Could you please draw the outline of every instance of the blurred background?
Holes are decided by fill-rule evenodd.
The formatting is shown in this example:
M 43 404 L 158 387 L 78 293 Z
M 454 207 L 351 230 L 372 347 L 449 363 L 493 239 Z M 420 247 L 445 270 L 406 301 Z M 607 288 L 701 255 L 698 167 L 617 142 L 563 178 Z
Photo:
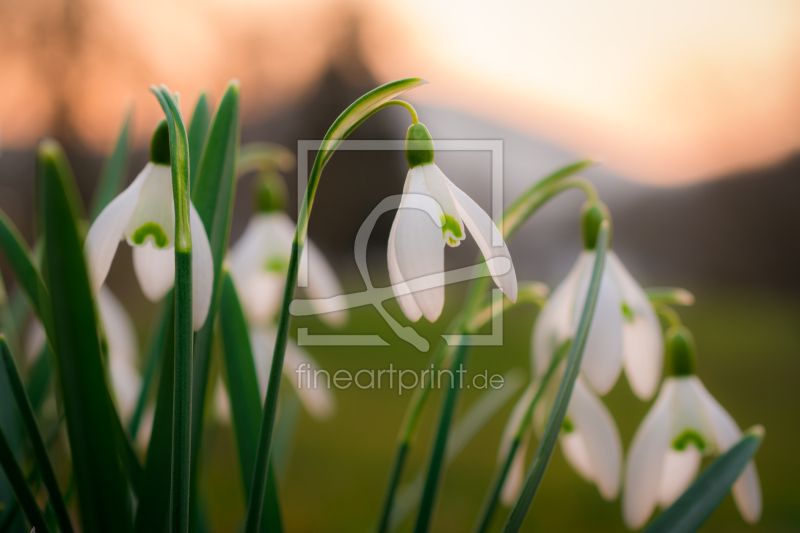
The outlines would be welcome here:
M 64 144 L 85 199 L 89 198 L 128 109 L 132 112 L 134 136 L 129 181 L 146 162 L 149 137 L 162 114 L 147 86 L 162 82 L 181 94 L 182 113 L 188 117 L 201 90 L 216 99 L 232 77 L 242 82 L 242 142 L 272 141 L 296 151 L 298 141 L 320 139 L 336 116 L 359 95 L 392 79 L 419 75 L 431 83 L 406 95 L 436 139 L 499 139 L 503 141 L 504 205 L 555 168 L 585 156 L 599 162 L 587 172 L 614 215 L 614 247 L 642 286 L 683 286 L 698 296 L 695 307 L 681 312 L 699 342 L 699 376 L 743 428 L 762 422 L 767 438 L 757 457 L 765 498 L 761 524 L 747 527 L 729 497 L 702 531 L 800 532 L 800 426 L 796 421 L 800 398 L 800 225 L 797 220 L 800 189 L 800 5 L 793 0 L 609 1 L 571 0 L 491 3 L 402 1 L 114 0 L 0 0 L 0 207 L 16 223 L 29 243 L 34 243 L 34 150 L 37 140 L 48 135 Z M 334 419 L 320 424 L 301 414 L 280 486 L 287 531 L 368 531 L 376 521 L 397 430 L 408 398 L 394 391 L 358 390 L 336 391 L 338 409 Z M 351 251 L 362 220 L 383 197 L 401 192 L 407 168 L 402 152 L 341 152 L 328 165 L 315 204 L 309 234 L 335 266 L 348 292 L 363 290 Z M 574 191 L 544 207 L 509 244 L 519 278 L 557 285 L 579 253 L 578 211 L 583 199 Z M 622 531 L 619 502 L 607 503 L 556 454 L 523 530 Z M 475 438 L 447 472 L 434 526 L 437 531 L 465 531 L 472 523 L 494 466 L 499 438 L 513 399 Z M 203 459 L 202 488 L 212 531 L 237 531 L 245 512 L 231 428 L 210 423 Z M 425 368 L 429 357 L 397 339 L 372 308 L 355 310 L 345 332 L 378 332 L 391 347 L 310 349 L 325 369 Z M 506 372 L 516 367 L 527 377 L 533 309 L 524 307 L 507 315 L 503 348 L 475 349 L 471 371 Z M 490 205 L 490 152 L 439 152 L 436 161 L 445 173 L 487 209 Z M 134 280 L 128 247 L 122 246 L 107 282 L 133 315 L 143 346 L 150 332 L 155 307 L 144 298 Z M 619 425 L 625 448 L 649 406 L 635 399 L 623 379 L 606 399 Z M 409 119 L 399 107 L 373 116 L 352 138 L 403 140 Z M 382 216 L 370 241 L 370 267 L 375 285 L 388 284 L 384 252 L 392 217 Z M 252 213 L 252 175 L 239 183 L 232 234 L 235 243 Z M 457 310 L 464 287 L 448 287 L 446 315 L 437 323 L 416 328 L 433 343 Z M 411 462 L 409 480 L 423 464 L 437 408 L 431 408 Z M 478 249 L 469 238 L 458 250 L 448 250 L 447 267 L 471 265 Z M 296 175 L 287 174 L 291 216 L 296 214 Z M 318 321 L 293 321 L 313 333 L 328 331 Z M 0 259 L 4 279 L 13 287 L 5 257 Z M 478 396 L 466 393 L 464 409 Z

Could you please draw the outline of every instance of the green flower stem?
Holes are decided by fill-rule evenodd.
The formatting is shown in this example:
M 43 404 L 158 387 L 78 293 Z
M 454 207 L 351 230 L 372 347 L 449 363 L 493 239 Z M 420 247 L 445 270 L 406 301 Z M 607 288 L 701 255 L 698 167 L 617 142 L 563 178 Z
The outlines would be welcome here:
M 54 471 L 47 452 L 46 445 L 37 426 L 33 409 L 25 392 L 25 388 L 20 377 L 13 359 L 3 337 L 0 333 L 0 355 L 3 361 L 14 398 L 33 449 L 43 482 L 46 487 L 59 524 L 59 529 L 64 533 L 72 533 L 72 528 L 68 512 L 62 497 Z
M 667 305 L 659 303 L 655 303 L 653 306 L 657 314 L 663 318 L 667 323 L 671 327 L 680 327 L 682 323 L 681 319 L 678 313 L 671 307 Z
M 190 211 L 189 188 L 189 165 L 187 133 L 179 110 L 168 89 L 163 85 L 159 88 L 151 88 L 158 99 L 166 116 L 169 130 L 175 218 L 175 358 L 171 491 L 171 508 L 170 521 L 172 533 L 189 533 L 190 462 L 191 450 L 191 407 L 193 332 L 192 305 L 192 247 L 189 215 Z
M 518 197 L 504 213 L 502 227 L 503 237 L 507 242 L 524 223 L 545 203 L 562 192 L 575 188 L 583 190 L 589 199 L 597 198 L 596 190 L 590 182 L 577 178 L 573 178 L 574 174 L 590 166 L 593 162 L 585 160 L 562 167 L 532 186 Z M 400 428 L 390 477 L 387 486 L 377 529 L 377 533 L 385 533 L 389 527 L 397 486 L 401 479 L 407 453 L 415 434 L 430 391 L 426 384 L 415 390 L 408 405 Z M 491 283 L 487 271 L 485 275 L 476 279 L 472 282 L 461 312 L 448 329 L 447 333 L 453 334 L 462 329 L 476 315 L 483 296 Z M 442 341 L 437 346 L 430 359 L 434 372 L 438 369 L 449 353 L 448 346 Z
M 426 533 L 429 529 L 440 481 L 452 420 L 461 387 L 453 378 L 446 392 L 436 436 L 433 447 L 424 489 L 416 524 L 414 529 L 415 533 Z M 451 366 L 457 368 L 465 362 L 469 349 L 468 345 L 462 344 L 457 346 Z
M 498 314 L 503 313 L 525 304 L 535 304 L 540 310 L 546 302 L 548 290 L 544 284 L 536 282 L 528 282 L 520 285 L 516 302 L 510 302 L 504 299 L 504 305 L 498 310 L 490 303 L 486 305 L 477 313 L 473 317 L 467 324 L 467 330 L 474 332 L 479 331 L 482 327 L 491 322 Z
M 361 97 L 348 107 L 334 122 L 326 134 L 311 170 L 305 197 L 298 214 L 298 220 L 290 260 L 268 384 L 259 434 L 257 451 L 250 496 L 248 503 L 245 533 L 258 533 L 260 524 L 263 501 L 266 490 L 269 458 L 279 391 L 291 316 L 289 310 L 297 281 L 299 261 L 307 236 L 309 218 L 315 195 L 324 167 L 336 149 L 350 133 L 384 104 L 407 90 L 426 84 L 425 80 L 413 78 L 388 83 L 377 88 Z
M 487 531 L 495 511 L 499 497 L 516 454 L 525 433 L 531 422 L 533 411 L 543 395 L 556 370 L 566 355 L 571 344 L 567 340 L 557 351 L 535 393 L 526 406 L 524 415 L 519 421 L 514 433 L 513 439 L 509 448 L 499 461 L 480 511 L 473 533 L 483 533 Z
M 605 254 L 609 243 L 610 225 L 608 221 L 601 223 L 596 249 L 596 255 L 591 278 L 581 316 L 568 357 L 566 370 L 543 435 L 524 483 L 520 497 L 511 512 L 503 529 L 503 533 L 515 533 L 519 530 L 537 491 L 554 448 L 565 417 L 571 395 L 580 371 L 580 367 L 599 292 L 605 260 Z
M 690 306 L 694 304 L 695 298 L 693 294 L 686 289 L 678 288 L 653 288 L 646 291 L 649 301 L 654 304 L 660 303 L 662 304 L 673 305 Z

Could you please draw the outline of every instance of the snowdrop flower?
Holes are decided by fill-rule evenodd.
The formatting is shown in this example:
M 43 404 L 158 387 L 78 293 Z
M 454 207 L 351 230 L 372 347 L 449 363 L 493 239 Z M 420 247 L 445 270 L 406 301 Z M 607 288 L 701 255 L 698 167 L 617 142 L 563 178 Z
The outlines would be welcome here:
M 137 368 L 137 360 L 139 353 L 138 338 L 131 318 L 121 303 L 107 287 L 101 287 L 97 295 L 96 300 L 99 322 L 102 328 L 100 337 L 103 343 L 103 352 L 107 355 L 106 366 L 111 388 L 121 419 L 126 420 L 131 416 L 137 403 L 142 384 L 142 379 Z M 32 319 L 25 338 L 26 358 L 32 362 L 41 351 L 46 341 L 45 332 L 39 319 Z
M 95 295 L 105 281 L 120 241 L 124 238 L 133 249 L 133 264 L 138 281 L 146 297 L 152 301 L 160 300 L 174 284 L 174 207 L 167 124 L 163 120 L 156 129 L 151 142 L 150 161 L 131 184 L 103 210 L 92 225 L 86 238 L 85 249 L 92 288 Z M 210 305 L 213 280 L 213 267 L 210 246 L 203 224 L 193 205 L 191 205 L 190 220 L 192 239 L 193 309 L 194 330 L 200 329 L 205 321 Z
M 582 372 L 596 392 L 603 395 L 609 392 L 616 382 L 623 367 L 633 392 L 642 399 L 649 399 L 655 394 L 661 375 L 663 356 L 663 341 L 657 316 L 644 291 L 636 282 L 613 251 L 609 250 L 606 255 L 606 261 L 593 319 L 588 336 L 582 363 Z M 558 346 L 575 333 L 588 289 L 595 257 L 595 248 L 600 222 L 611 218 L 605 206 L 598 202 L 584 206 L 583 219 L 584 249 L 568 276 L 555 290 L 537 320 L 533 340 L 535 369 L 539 376 L 545 372 Z
M 633 530 L 644 525 L 657 506 L 668 507 L 686 490 L 698 472 L 702 456 L 724 453 L 742 438 L 742 433 L 735 421 L 709 393 L 694 373 L 694 343 L 689 330 L 677 326 L 667 333 L 667 349 L 671 358 L 672 376 L 665 379 L 657 399 L 635 434 L 628 454 L 623 502 L 623 514 L 626 525 Z M 754 462 L 750 462 L 732 489 L 734 499 L 744 519 L 751 524 L 759 520 L 762 508 L 760 484 Z
M 228 264 L 245 312 L 251 325 L 264 326 L 271 324 L 282 302 L 295 231 L 295 224 L 283 210 L 283 201 L 279 189 L 274 181 L 267 180 L 260 182 L 257 194 L 257 212 L 251 219 L 242 236 L 230 250 L 228 256 Z M 313 242 L 308 240 L 304 249 L 300 265 L 301 273 L 305 268 L 305 258 L 309 251 L 314 259 L 310 269 L 309 286 L 304 289 L 312 299 L 312 303 L 320 318 L 332 326 L 341 326 L 347 319 L 347 310 L 334 311 L 325 299 L 344 293 L 333 269 Z
M 290 338 L 287 344 L 282 375 L 293 383 L 293 388 L 307 412 L 316 420 L 327 420 L 335 413 L 336 404 L 333 395 L 329 388 L 330 378 L 326 371 L 319 371 L 319 364 Z M 274 345 L 276 341 L 276 332 L 272 329 L 254 329 L 250 329 L 250 339 L 262 401 L 265 396 L 271 368 Z M 216 412 L 219 419 L 225 422 L 230 421 L 230 409 L 228 395 L 220 378 L 215 393 Z M 315 382 L 315 372 L 317 377 Z
M 430 134 L 424 125 L 417 123 L 409 127 L 406 140 L 406 157 L 410 167 L 404 187 L 404 196 L 392 226 L 388 244 L 388 265 L 391 282 L 401 308 L 409 320 L 416 321 L 423 316 L 432 323 L 440 316 L 444 303 L 444 245 L 455 247 L 466 237 L 465 226 L 474 237 L 486 260 L 503 257 L 509 259 L 508 271 L 498 271 L 497 265 L 487 263 L 494 280 L 512 302 L 516 300 L 517 284 L 515 272 L 508 250 L 492 220 L 480 206 L 450 181 L 434 163 L 434 147 Z M 437 286 L 400 295 L 399 290 L 406 288 L 411 281 L 425 276 L 432 276 L 439 279 Z M 439 224 L 432 220 L 424 196 L 431 198 L 438 204 Z

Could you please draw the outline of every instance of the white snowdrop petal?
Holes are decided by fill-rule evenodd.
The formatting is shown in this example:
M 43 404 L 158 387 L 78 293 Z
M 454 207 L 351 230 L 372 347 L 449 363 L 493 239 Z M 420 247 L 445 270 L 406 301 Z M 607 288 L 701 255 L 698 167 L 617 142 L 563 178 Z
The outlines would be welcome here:
M 260 212 L 252 217 L 239 239 L 231 246 L 227 257 L 231 272 L 237 277 L 243 280 L 254 272 L 262 271 L 269 256 L 279 254 L 283 255 L 288 265 L 289 253 L 281 246 L 276 246 L 275 232 L 273 229 L 272 216 Z
M 500 498 L 501 504 L 507 507 L 512 507 L 518 499 L 521 490 L 525 475 L 525 466 L 527 451 L 530 439 L 530 431 L 528 431 L 523 438 L 518 447 L 501 491 Z
M 142 185 L 147 179 L 155 166 L 150 162 L 140 173 L 131 185 L 127 188 L 103 209 L 90 228 L 85 241 L 84 248 L 92 291 L 96 294 L 106 278 L 119 244 L 123 237 L 126 229 L 137 204 Z
M 518 427 L 522 420 L 527 410 L 528 406 L 535 395 L 538 388 L 535 384 L 531 384 L 517 401 L 508 419 L 501 437 L 501 441 L 498 452 L 499 459 L 501 459 L 506 455 L 510 448 Z
M 622 316 L 620 296 L 606 267 L 603 273 L 593 317 L 584 351 L 581 369 L 594 389 L 601 395 L 608 393 L 617 381 L 622 368 L 623 339 L 622 334 Z M 572 332 L 576 330 L 580 320 L 591 278 L 592 268 L 585 268 L 578 284 L 577 296 L 574 302 Z M 595 253 L 590 251 L 591 265 L 594 261 Z
M 492 263 L 488 263 L 489 269 L 496 284 L 505 294 L 510 301 L 515 302 L 517 297 L 517 278 L 510 254 L 501 234 L 490 217 L 478 204 L 462 191 L 451 181 L 445 177 L 446 182 L 456 202 L 456 206 L 467 228 L 476 241 L 481 252 L 486 260 L 504 258 L 508 260 L 508 270 L 500 270 Z M 494 243 L 500 243 L 496 247 Z
M 660 486 L 660 479 L 666 454 L 670 446 L 670 426 L 672 411 L 672 401 L 674 394 L 674 381 L 669 377 L 663 384 L 657 400 L 636 432 L 628 452 L 622 503 L 624 522 L 629 529 L 639 529 L 645 524 L 657 505 Z
M 397 222 L 397 218 L 395 218 L 391 229 L 387 247 L 387 258 L 390 281 L 398 303 L 405 316 L 410 320 L 414 322 L 418 321 L 422 316 L 422 312 L 417 305 L 412 294 L 407 294 L 399 295 L 398 292 L 408 290 L 408 285 L 406 284 L 397 262 L 396 251 L 396 242 L 395 238 Z
M 29 323 L 24 340 L 24 344 L 26 359 L 27 363 L 32 364 L 40 355 L 46 341 L 46 334 L 43 326 L 40 320 L 36 317 L 32 317 Z
M 673 412 L 670 439 L 671 446 L 680 440 L 689 443 L 698 437 L 702 439 L 706 449 L 702 450 L 706 456 L 718 449 L 717 440 L 714 434 L 709 418 L 704 411 L 702 399 L 696 387 L 697 378 L 693 376 L 672 378 L 675 389 L 673 404 Z
M 335 411 L 335 400 L 329 388 L 328 378 L 324 374 L 318 375 L 315 383 L 315 370 L 319 368 L 318 364 L 305 351 L 290 340 L 287 344 L 283 369 L 283 374 L 291 380 L 301 402 L 312 417 L 322 420 L 329 418 Z M 265 395 L 271 369 L 273 350 L 276 339 L 276 334 L 275 330 L 251 329 L 250 336 L 262 400 Z M 311 382 L 309 387 L 308 374 L 304 374 L 300 382 L 300 377 L 296 371 L 302 363 L 311 364 Z
M 659 491 L 659 505 L 663 508 L 669 507 L 689 486 L 696 476 L 700 466 L 702 455 L 696 447 L 689 445 L 683 452 L 672 449 L 667 451 L 662 469 Z
M 417 305 L 427 320 L 433 322 L 440 316 L 444 303 L 444 242 L 441 235 L 440 218 L 441 212 L 426 190 L 420 167 L 409 170 L 409 187 L 396 216 L 395 249 L 397 263 L 404 279 L 411 291 Z M 419 278 L 430 276 L 431 283 L 422 284 Z
M 319 318 L 334 327 L 341 327 L 347 321 L 348 315 L 347 310 L 339 310 L 327 299 L 345 293 L 334 270 L 321 251 L 312 241 L 308 240 L 304 249 L 300 264 L 305 264 L 305 257 L 314 258 L 309 260 L 310 275 L 308 277 L 308 287 L 304 288 L 309 297 L 313 299 L 312 305 Z
M 533 363 L 537 376 L 542 376 L 548 368 L 557 348 L 572 335 L 572 308 L 583 272 L 590 264 L 591 258 L 589 254 L 583 253 L 579 257 L 572 269 L 567 276 L 556 288 L 550 296 L 536 319 L 532 341 Z
M 711 426 L 719 452 L 723 453 L 741 439 L 742 432 L 732 417 L 712 396 L 696 376 L 692 378 L 694 388 L 702 403 L 703 408 Z M 763 504 L 760 482 L 754 461 L 750 461 L 743 473 L 734 485 L 732 491 L 734 499 L 744 519 L 750 523 L 756 523 L 760 518 Z
M 425 181 L 425 185 L 432 198 L 437 201 L 444 215 L 453 219 L 451 223 L 458 226 L 452 230 L 445 230 L 448 235 L 442 237 L 446 240 L 450 238 L 460 241 L 465 238 L 464 225 L 462 220 L 462 216 L 459 212 L 448 185 L 449 181 L 436 164 L 427 164 L 420 167 Z
M 584 477 L 596 483 L 601 494 L 606 500 L 614 500 L 619 493 L 622 464 L 622 448 L 621 439 L 616 425 L 610 413 L 603 403 L 595 396 L 580 379 L 576 382 L 568 410 L 568 416 L 574 425 L 574 432 L 582 439 L 591 468 L 591 475 Z
M 149 176 L 143 181 L 136 206 L 131 215 L 125 230 L 126 239 L 131 246 L 138 246 L 149 242 L 162 249 L 173 246 L 174 240 L 175 220 L 171 168 L 164 165 L 153 164 Z
M 190 203 L 190 223 L 192 238 L 192 269 L 193 309 L 193 327 L 195 331 L 199 330 L 205 322 L 209 311 L 212 295 L 214 279 L 214 264 L 209 241 L 201 219 L 194 206 Z
M 664 352 L 663 337 L 660 322 L 645 292 L 633 278 L 613 251 L 607 253 L 607 268 L 610 274 L 618 283 L 623 303 L 633 316 L 623 316 L 623 363 L 628 380 L 632 389 L 637 396 L 645 400 L 650 399 L 656 392 L 662 373 Z
M 315 379 L 315 372 L 320 369 L 318 363 L 304 350 L 289 338 L 286 351 L 283 372 L 295 386 L 296 391 L 302 403 L 310 415 L 317 420 L 327 420 L 335 413 L 335 400 L 330 389 L 329 379 L 323 374 L 318 374 Z M 302 369 L 300 365 L 306 365 Z
M 269 272 L 261 272 L 255 271 L 241 281 L 236 273 L 232 275 L 243 307 L 248 320 L 252 325 L 265 326 L 272 322 L 281 304 L 286 280 L 284 276 Z
M 104 330 L 110 358 L 118 358 L 132 365 L 136 365 L 139 355 L 139 346 L 137 334 L 132 319 L 119 300 L 107 287 L 102 287 L 97 296 L 97 303 L 100 317 Z
M 586 442 L 583 436 L 579 431 L 576 430 L 569 433 L 563 434 L 560 438 L 561 447 L 565 457 L 570 465 L 585 479 L 591 482 L 594 482 L 595 474 L 592 462 Z
M 162 249 L 156 248 L 148 241 L 145 245 L 133 247 L 133 260 L 134 270 L 142 290 L 146 297 L 151 301 L 158 301 L 162 299 L 174 284 L 175 269 L 174 248 Z
M 231 409 L 229 395 L 227 388 L 224 383 L 221 375 L 217 380 L 214 390 L 213 397 L 214 412 L 218 421 L 225 425 L 230 425 L 231 417 Z
M 136 406 L 142 385 L 142 380 L 138 372 L 132 363 L 121 358 L 110 355 L 108 364 L 111 383 L 118 407 L 121 420 L 126 421 L 132 414 Z

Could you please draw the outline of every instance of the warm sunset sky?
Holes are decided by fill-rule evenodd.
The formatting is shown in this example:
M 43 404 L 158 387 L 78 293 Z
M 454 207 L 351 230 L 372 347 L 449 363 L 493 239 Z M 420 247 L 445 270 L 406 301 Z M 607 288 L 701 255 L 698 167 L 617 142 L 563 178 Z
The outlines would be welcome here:
M 0 138 L 7 145 L 27 145 L 67 115 L 84 141 L 99 147 L 110 143 L 126 104 L 135 101 L 139 125 L 155 120 L 159 111 L 146 86 L 160 80 L 190 96 L 203 86 L 218 92 L 229 77 L 242 79 L 244 106 L 267 114 L 292 98 L 315 79 L 356 18 L 360 20 L 362 52 L 379 80 L 415 75 L 426 77 L 432 83 L 410 95 L 409 99 L 482 116 L 552 140 L 575 151 L 600 158 L 613 169 L 654 182 L 674 184 L 777 161 L 800 147 L 800 3 L 795 0 L 569 0 L 488 2 L 403 0 L 369 1 L 143 0 L 80 0 L 67 9 L 62 2 L 40 0 L 20 8 L 18 2 L 0 2 Z

